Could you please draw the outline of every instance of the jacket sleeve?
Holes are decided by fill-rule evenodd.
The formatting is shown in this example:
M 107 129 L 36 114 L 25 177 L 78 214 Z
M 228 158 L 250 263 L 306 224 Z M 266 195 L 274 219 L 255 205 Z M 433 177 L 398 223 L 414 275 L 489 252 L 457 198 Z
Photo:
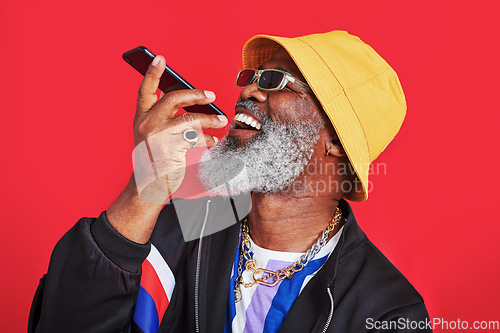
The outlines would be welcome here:
M 83 218 L 61 238 L 55 247 L 51 257 L 47 274 L 41 279 L 33 301 L 29 317 L 28 333 L 55 332 L 128 332 L 130 329 L 134 306 L 139 288 L 141 273 L 141 265 L 150 251 L 150 243 L 144 245 L 135 243 L 121 236 L 108 222 L 104 211 L 97 219 Z

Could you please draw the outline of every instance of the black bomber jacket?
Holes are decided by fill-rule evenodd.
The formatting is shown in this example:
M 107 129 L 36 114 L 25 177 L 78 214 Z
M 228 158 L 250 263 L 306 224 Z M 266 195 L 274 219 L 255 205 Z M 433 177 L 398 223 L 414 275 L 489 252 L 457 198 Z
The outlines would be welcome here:
M 159 251 L 175 275 L 176 284 L 169 305 L 161 322 L 159 332 L 223 332 L 228 298 L 230 276 L 239 241 L 240 223 L 235 220 L 230 226 L 218 231 L 221 219 L 242 219 L 248 210 L 249 201 L 211 197 L 192 200 L 177 199 L 166 205 L 160 215 L 149 243 L 144 245 L 133 243 L 122 236 L 111 227 L 104 212 L 97 218 L 82 218 L 55 246 L 46 275 L 41 279 L 32 304 L 28 327 L 28 333 L 43 332 L 141 332 L 132 322 L 133 311 L 139 288 L 142 263 L 148 255 L 152 242 Z M 406 330 L 405 322 L 427 322 L 429 318 L 422 298 L 406 279 L 367 238 L 358 225 L 347 201 L 341 201 L 339 206 L 346 220 L 344 230 L 336 247 L 325 264 L 298 296 L 283 323 L 280 332 L 326 332 L 345 333 L 380 332 L 432 332 L 421 323 L 418 330 Z M 184 222 L 187 214 L 193 224 L 181 227 L 178 216 L 182 209 Z M 381 329 L 389 324 L 394 324 L 392 330 Z M 192 235 L 208 235 L 200 238 Z

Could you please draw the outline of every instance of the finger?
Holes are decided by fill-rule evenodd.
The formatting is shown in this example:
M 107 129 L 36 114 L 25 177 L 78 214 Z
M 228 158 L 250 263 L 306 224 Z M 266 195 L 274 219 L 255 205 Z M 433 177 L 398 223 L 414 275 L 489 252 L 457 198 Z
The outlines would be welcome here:
M 151 111 L 156 114 L 156 117 L 163 119 L 171 119 L 177 112 L 181 108 L 194 105 L 205 105 L 211 103 L 215 100 L 215 94 L 210 91 L 199 89 L 184 89 L 182 90 L 172 91 L 163 96 Z
M 152 136 L 147 139 L 148 144 L 153 154 L 158 161 L 158 156 L 163 156 L 164 152 L 170 150 L 165 148 L 166 145 L 172 149 L 171 151 L 175 151 L 180 152 L 183 156 L 187 150 L 193 148 L 192 143 L 184 139 L 183 133 L 173 133 L 169 131 L 162 131 Z M 196 148 L 201 147 L 210 147 L 214 146 L 219 142 L 218 138 L 209 134 L 201 132 L 198 132 L 198 138 L 195 145 Z M 188 129 L 192 130 L 191 128 Z
M 160 79 L 164 71 L 164 68 L 166 63 L 164 57 L 158 54 L 153 60 L 149 66 L 147 71 L 141 84 L 139 90 L 137 104 L 137 113 L 144 113 L 150 110 L 158 100 L 156 93 L 159 85 Z
M 212 147 L 216 145 L 219 141 L 219 139 L 218 138 L 207 133 L 202 133 L 199 133 L 199 137 L 197 143 L 195 147 Z
M 216 129 L 225 127 L 227 125 L 228 121 L 226 117 L 221 115 L 213 115 L 197 113 L 187 112 L 182 114 L 163 123 L 164 128 L 168 130 L 169 133 L 176 134 L 181 133 L 188 129 L 193 129 L 200 130 L 212 128 Z
M 218 138 L 207 133 L 199 132 L 198 140 L 195 145 L 195 148 L 204 147 L 213 147 L 219 142 Z M 188 150 L 192 148 L 192 144 L 184 139 L 181 133 L 175 135 L 175 139 L 170 139 L 169 143 L 175 146 L 177 151 L 184 151 Z

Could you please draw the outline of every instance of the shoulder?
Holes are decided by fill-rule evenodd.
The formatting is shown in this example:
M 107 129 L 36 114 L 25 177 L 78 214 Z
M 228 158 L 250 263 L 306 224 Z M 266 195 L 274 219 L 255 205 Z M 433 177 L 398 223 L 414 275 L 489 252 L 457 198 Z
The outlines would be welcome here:
M 356 290 L 363 290 L 365 299 L 369 297 L 374 302 L 379 301 L 389 303 L 394 302 L 402 305 L 415 303 L 424 301 L 421 296 L 407 279 L 386 257 L 366 236 L 357 246 L 340 256 L 339 260 L 338 273 L 339 278 L 343 275 L 352 281 L 344 281 L 345 285 L 356 281 L 357 286 Z
M 339 254 L 335 282 L 335 291 L 338 301 L 342 300 L 356 308 L 360 315 L 365 318 L 381 318 L 390 314 L 398 314 L 404 318 L 419 318 L 423 320 L 428 317 L 423 298 L 407 279 L 387 258 L 367 237 L 358 225 L 351 211 L 342 239 L 342 248 Z
M 334 290 L 337 295 L 337 305 L 336 312 L 345 318 L 349 318 L 350 325 L 356 325 L 355 331 L 362 331 L 374 324 L 373 328 L 382 325 L 404 325 L 396 327 L 405 327 L 407 322 L 426 324 L 429 317 L 422 297 L 407 279 L 380 251 L 375 245 L 368 240 L 366 237 L 356 246 L 339 258 L 337 277 Z

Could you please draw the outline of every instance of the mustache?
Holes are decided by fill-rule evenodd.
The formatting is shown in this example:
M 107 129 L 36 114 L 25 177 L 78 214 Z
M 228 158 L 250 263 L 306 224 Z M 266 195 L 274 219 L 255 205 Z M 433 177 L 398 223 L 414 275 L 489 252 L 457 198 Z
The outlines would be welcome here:
M 245 108 L 262 120 L 260 121 L 269 120 L 269 119 L 253 101 L 249 100 L 241 100 L 236 103 L 235 108 L 240 107 Z

